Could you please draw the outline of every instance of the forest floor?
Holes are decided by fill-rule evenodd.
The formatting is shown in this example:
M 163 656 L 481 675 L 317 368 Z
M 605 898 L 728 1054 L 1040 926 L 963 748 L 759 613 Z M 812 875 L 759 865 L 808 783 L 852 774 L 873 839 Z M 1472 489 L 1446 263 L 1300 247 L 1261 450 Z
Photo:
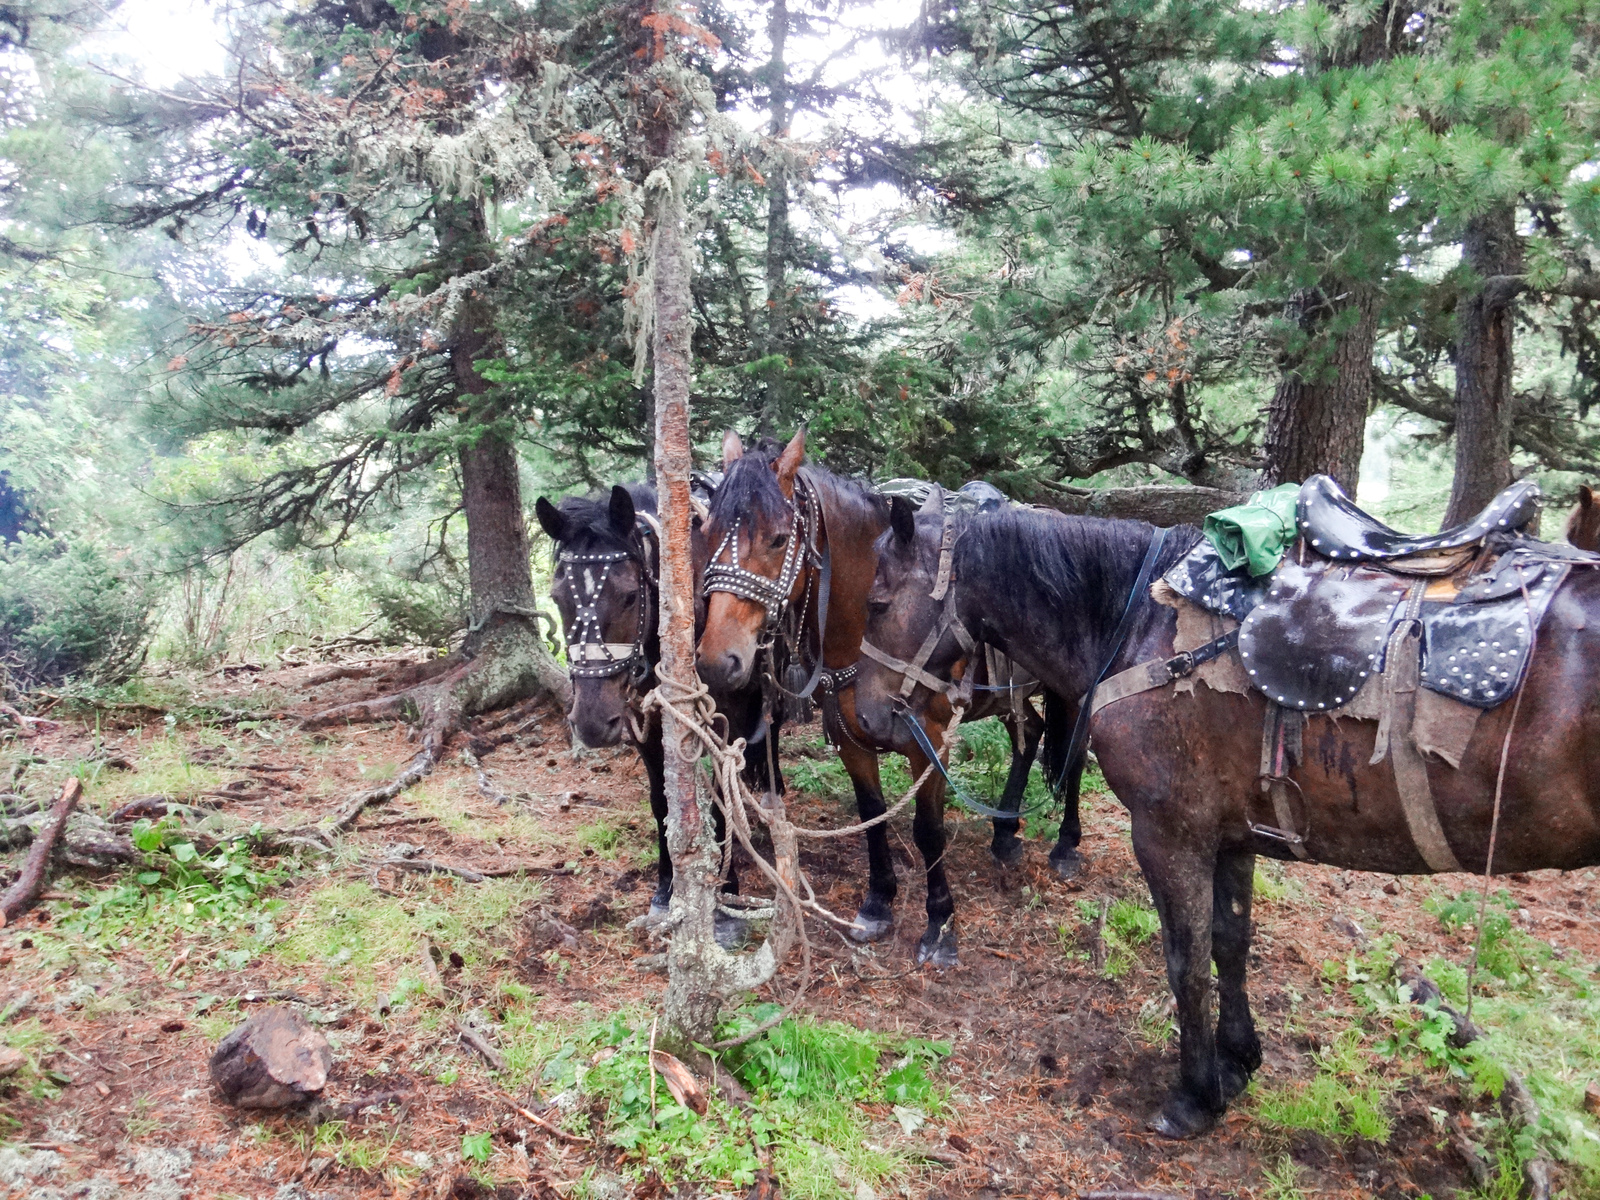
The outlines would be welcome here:
M 785 1197 L 1078 1197 L 1098 1192 L 1219 1198 L 1515 1196 L 1520 1160 L 1537 1147 L 1557 1157 L 1557 1195 L 1595 1196 L 1598 1137 L 1582 1094 L 1600 1075 L 1594 969 L 1600 948 L 1593 872 L 1508 877 L 1492 905 L 1475 1017 L 1492 1035 L 1471 1053 L 1445 1047 L 1438 1019 L 1405 1003 L 1389 974 L 1397 956 L 1419 961 L 1459 1001 L 1477 917 L 1468 877 L 1398 879 L 1298 865 L 1260 867 L 1250 988 L 1266 1058 L 1254 1084 L 1214 1132 L 1189 1143 L 1164 1142 L 1145 1128 L 1177 1066 L 1157 925 L 1131 852 L 1125 811 L 1102 789 L 1085 794 L 1085 873 L 1063 882 L 1046 865 L 1052 830 L 1036 819 L 1021 868 L 995 867 L 986 824 L 951 809 L 949 867 L 957 895 L 961 966 L 943 971 L 913 965 L 924 892 L 906 812 L 891 833 L 902 885 L 893 939 L 862 949 L 818 929 L 819 977 L 794 1021 L 738 1060 L 758 1104 L 753 1118 L 718 1102 L 700 1118 L 675 1105 L 645 1064 L 651 1010 L 664 984 L 658 948 L 628 922 L 645 913 L 654 882 L 654 836 L 642 770 L 630 750 L 572 753 L 561 716 L 549 712 L 472 765 L 453 752 L 423 783 L 368 811 L 331 853 L 269 859 L 221 850 L 195 858 L 177 821 L 137 829 L 147 860 L 110 873 L 58 873 L 43 904 L 0 933 L 0 1037 L 27 1060 L 0 1088 L 0 1194 L 28 1198 L 466 1196 L 596 1198 L 769 1194 L 764 1165 Z M 351 795 L 398 773 L 415 752 L 403 724 L 302 733 L 289 718 L 207 725 L 193 702 L 302 714 L 364 694 L 361 679 L 307 686 L 326 665 L 149 680 L 110 708 L 59 710 L 61 728 L 0 744 L 0 786 L 46 802 L 69 772 L 81 775 L 93 813 L 151 794 L 206 807 L 212 832 L 312 825 Z M 228 1108 L 209 1084 L 207 1059 L 223 1034 L 267 1003 L 291 1005 L 326 1033 L 336 1059 L 326 1101 L 394 1092 L 396 1099 L 340 1120 Z M 843 777 L 812 726 L 784 737 L 794 817 L 809 826 L 848 824 Z M 826 905 L 853 913 L 865 873 L 864 848 L 855 840 L 811 843 L 803 862 Z M 1523 1071 L 1546 1113 L 1536 1140 L 1514 1134 L 1492 1098 L 1498 1064 Z M 480 882 L 393 865 L 424 860 L 477 869 L 534 868 Z M 459 1037 L 465 1022 L 501 1053 L 497 1071 Z M 1475 1180 L 1468 1142 L 1486 1148 Z

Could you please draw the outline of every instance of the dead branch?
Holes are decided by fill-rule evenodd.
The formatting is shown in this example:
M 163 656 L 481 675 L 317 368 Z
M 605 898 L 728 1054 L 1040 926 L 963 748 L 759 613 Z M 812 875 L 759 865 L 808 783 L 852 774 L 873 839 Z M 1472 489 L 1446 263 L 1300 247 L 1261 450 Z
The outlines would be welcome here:
M 1109 898 L 1103 898 L 1099 913 L 1092 927 L 1091 960 L 1094 970 L 1098 973 L 1104 970 L 1107 959 L 1107 949 L 1104 933 L 1109 907 Z
M 592 1142 L 592 1138 L 576 1135 L 562 1129 L 527 1109 L 512 1102 L 510 1107 L 520 1116 L 561 1139 L 570 1142 L 580 1144 L 587 1144 Z
M 553 876 L 565 876 L 575 874 L 574 870 L 565 866 L 552 867 L 524 864 L 503 867 L 479 869 L 454 865 L 431 860 L 399 858 L 386 858 L 373 863 L 378 868 L 390 867 L 422 873 L 435 873 L 452 875 L 472 883 L 479 883 L 494 878 L 504 878 L 522 874 Z
M 314 687 L 344 679 L 364 679 L 379 672 L 380 668 L 372 666 L 337 666 L 308 676 L 303 682 L 304 687 Z
M 82 782 L 75 777 L 67 779 L 44 825 L 35 839 L 18 878 L 0 898 L 0 925 L 10 924 L 36 903 L 42 891 L 51 854 L 66 825 L 68 817 L 82 796 Z
M 494 1072 L 503 1072 L 506 1067 L 505 1059 L 483 1034 L 464 1022 L 457 1026 L 460 1040 L 481 1056 Z
M 15 722 L 23 736 L 33 738 L 42 729 L 56 729 L 61 727 L 58 722 L 36 717 L 27 716 L 10 704 L 0 701 L 0 714 Z

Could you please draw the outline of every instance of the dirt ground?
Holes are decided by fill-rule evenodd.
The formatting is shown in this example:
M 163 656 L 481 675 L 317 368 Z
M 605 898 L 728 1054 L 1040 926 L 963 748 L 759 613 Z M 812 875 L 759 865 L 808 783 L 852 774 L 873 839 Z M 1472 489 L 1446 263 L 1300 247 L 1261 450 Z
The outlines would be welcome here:
M 135 939 L 100 962 L 53 931 L 115 880 L 80 873 L 56 879 L 45 903 L 0 935 L 0 1023 L 28 1018 L 47 1041 L 51 1088 L 4 1085 L 0 1195 L 20 1197 L 265 1197 L 277 1200 L 384 1195 L 649 1196 L 659 1181 L 625 1192 L 615 1182 L 620 1152 L 554 1134 L 516 1114 L 551 1098 L 532 1083 L 511 1094 L 421 1004 L 390 1013 L 383 998 L 403 964 L 375 961 L 364 979 L 269 949 L 234 969 L 204 927 L 155 943 Z M 907 812 L 892 833 L 902 885 L 894 938 L 863 950 L 819 929 L 820 976 L 804 1007 L 819 1018 L 950 1042 L 939 1080 L 948 1091 L 945 1108 L 914 1134 L 898 1129 L 886 1104 L 867 1114 L 919 1162 L 902 1189 L 916 1197 L 1074 1197 L 1102 1191 L 1194 1197 L 1447 1197 L 1472 1184 L 1462 1157 L 1441 1129 L 1466 1103 L 1461 1082 L 1418 1068 L 1398 1083 L 1388 1144 L 1281 1130 L 1258 1118 L 1253 1097 L 1242 1098 L 1215 1132 L 1191 1143 L 1164 1142 L 1145 1128 L 1177 1066 L 1157 937 L 1139 945 L 1117 978 L 1094 966 L 1090 914 L 1117 897 L 1149 902 L 1129 848 L 1126 816 L 1110 795 L 1086 797 L 1083 875 L 1063 882 L 1046 865 L 1049 831 L 1034 829 L 1021 868 L 1001 872 L 988 854 L 989 825 L 951 811 L 950 875 L 957 892 L 961 966 L 943 971 L 913 966 L 924 894 Z M 482 773 L 457 757 L 465 738 L 425 784 L 367 812 L 331 859 L 315 860 L 276 888 L 285 932 L 317 913 L 324 889 L 362 883 L 408 910 L 479 886 L 457 877 L 383 865 L 402 856 L 478 869 L 533 867 L 494 938 L 503 951 L 484 968 L 461 969 L 477 947 L 437 944 L 443 989 L 489 1008 L 500 974 L 535 990 L 542 1021 L 579 1021 L 654 1002 L 664 983 L 656 950 L 628 922 L 646 910 L 654 880 L 653 837 L 641 767 L 628 749 L 573 755 L 560 716 L 548 714 L 481 758 Z M 306 825 L 408 761 L 414 751 L 401 724 L 302 734 L 287 720 L 252 728 L 167 725 L 156 712 L 111 711 L 5 746 L 8 763 L 32 754 L 26 779 L 37 795 L 75 765 L 96 764 L 85 805 L 100 812 L 142 793 L 173 794 L 175 752 L 193 791 L 209 789 L 228 814 L 276 828 Z M 1259 902 L 1249 987 L 1266 1051 L 1258 1087 L 1315 1075 L 1313 1055 L 1351 1023 L 1350 1001 L 1323 973 L 1381 931 L 1412 957 L 1467 959 L 1470 941 L 1444 931 L 1422 900 L 1472 886 L 1471 879 L 1393 879 L 1290 864 L 1272 898 Z M 380 1140 L 405 1175 L 361 1169 L 320 1152 L 302 1117 L 235 1110 L 220 1102 L 206 1072 L 225 1007 L 243 1014 L 268 1001 L 299 1006 L 328 1031 L 337 1058 L 326 1101 L 390 1091 L 400 1099 L 350 1118 L 344 1132 Z M 1592 876 L 1549 872 L 1508 880 L 1527 930 L 1573 958 L 1600 958 Z M 360 679 L 305 686 L 323 667 L 213 675 L 199 685 L 230 701 L 275 694 L 300 714 L 364 694 Z M 805 866 L 831 909 L 853 913 L 866 867 L 863 847 L 855 840 L 808 846 Z M 494 1191 L 461 1171 L 458 1147 L 469 1129 L 495 1130 L 504 1184 Z M 834 802 L 797 795 L 790 810 L 803 825 L 840 825 L 853 818 Z M 1300 1167 L 1296 1194 L 1263 1174 L 1286 1156 Z M 817 737 L 803 728 L 784 742 L 791 749 Z M 727 1189 L 683 1185 L 683 1196 Z

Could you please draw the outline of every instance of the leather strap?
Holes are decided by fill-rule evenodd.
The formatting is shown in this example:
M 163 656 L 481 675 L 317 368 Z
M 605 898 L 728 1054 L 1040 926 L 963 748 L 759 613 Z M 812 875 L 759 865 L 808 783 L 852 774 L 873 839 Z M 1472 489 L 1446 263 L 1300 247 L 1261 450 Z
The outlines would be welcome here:
M 1411 838 L 1431 871 L 1452 872 L 1463 870 L 1443 832 L 1431 791 L 1425 760 L 1417 746 L 1413 730 L 1420 673 L 1422 627 L 1418 618 L 1427 581 L 1420 581 L 1409 590 L 1403 615 L 1393 628 L 1387 646 L 1383 679 L 1384 699 L 1372 764 L 1380 763 L 1387 756 L 1391 761 L 1396 787 Z
M 1095 691 L 1092 712 L 1097 713 L 1105 706 L 1132 695 L 1166 685 L 1190 674 L 1200 666 L 1219 657 L 1237 644 L 1238 630 L 1234 629 L 1212 641 L 1168 659 L 1147 660 L 1104 681 Z
M 863 640 L 860 647 L 862 655 L 875 661 L 894 671 L 901 673 L 904 678 L 901 690 L 901 696 L 909 696 L 918 683 L 937 693 L 944 694 L 950 690 L 951 684 L 932 675 L 921 667 L 898 658 Z

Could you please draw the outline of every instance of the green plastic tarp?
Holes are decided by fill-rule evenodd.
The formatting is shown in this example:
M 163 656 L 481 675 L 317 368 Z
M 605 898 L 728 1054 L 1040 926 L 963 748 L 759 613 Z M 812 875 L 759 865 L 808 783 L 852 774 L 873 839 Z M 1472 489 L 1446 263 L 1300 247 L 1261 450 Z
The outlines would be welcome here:
M 1251 576 L 1261 576 L 1273 571 L 1296 536 L 1297 500 L 1301 484 L 1288 483 L 1269 490 L 1257 492 L 1245 503 L 1209 514 L 1203 522 L 1203 533 L 1212 542 L 1225 566 L 1231 571 L 1246 565 Z

